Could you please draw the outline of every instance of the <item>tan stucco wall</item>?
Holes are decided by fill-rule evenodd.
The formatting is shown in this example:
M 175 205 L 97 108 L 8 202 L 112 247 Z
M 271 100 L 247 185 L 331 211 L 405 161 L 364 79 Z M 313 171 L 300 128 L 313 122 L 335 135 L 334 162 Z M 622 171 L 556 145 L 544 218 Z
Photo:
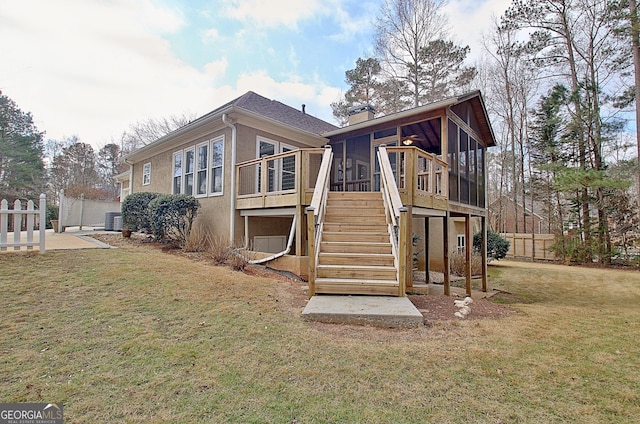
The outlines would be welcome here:
M 211 125 L 210 129 L 196 136 L 186 137 L 180 142 L 172 143 L 172 147 L 167 150 L 135 163 L 133 167 L 132 184 L 133 192 L 150 191 L 164 193 L 171 193 L 172 188 L 173 154 L 178 151 L 194 147 L 201 143 L 224 135 L 224 186 L 222 195 L 212 196 L 196 196 L 202 206 L 194 224 L 195 227 L 226 239 L 230 238 L 230 212 L 233 193 L 231 191 L 231 176 L 235 169 L 231 164 L 232 150 L 232 133 L 231 128 Z M 241 124 L 236 124 L 237 151 L 236 162 L 238 163 L 256 158 L 257 152 L 257 138 L 260 136 L 273 141 L 280 142 L 296 147 L 309 147 L 309 146 L 273 133 L 278 130 L 274 126 L 274 132 L 260 130 Z M 252 217 L 250 224 L 250 241 L 257 235 L 284 235 L 288 236 L 292 218 L 266 218 Z M 239 211 L 235 211 L 235 229 L 232 243 L 239 245 L 244 245 L 244 220 Z M 144 164 L 151 161 L 151 181 L 149 185 L 142 186 L 142 171 Z
M 225 165 L 223 170 L 224 180 L 222 195 L 210 196 L 196 196 L 201 206 L 198 216 L 195 221 L 194 226 L 220 236 L 229 238 L 229 214 L 231 198 L 230 188 L 232 167 L 228 166 L 231 156 L 231 131 L 228 127 L 204 133 L 199 136 L 188 139 L 168 150 L 134 164 L 133 179 L 133 192 L 147 191 L 165 193 L 171 193 L 172 188 L 173 154 L 178 151 L 195 147 L 199 144 L 224 135 L 224 145 Z M 151 180 L 149 185 L 142 186 L 142 171 L 144 164 L 151 161 Z M 239 212 L 235 219 L 239 220 Z
M 443 267 L 443 218 L 431 218 L 429 224 L 430 238 L 429 236 L 430 268 L 433 271 L 442 271 Z M 449 254 L 454 254 L 457 250 L 457 234 L 465 235 L 465 231 L 464 218 L 449 218 Z M 421 271 L 425 269 L 425 257 L 424 248 L 425 244 L 424 227 L 424 218 L 414 218 L 412 224 L 412 232 L 420 237 L 417 248 L 417 250 L 424 250 L 419 255 L 418 267 Z M 480 223 L 478 218 L 471 218 L 471 244 L 473 239 L 473 235 L 480 230 Z

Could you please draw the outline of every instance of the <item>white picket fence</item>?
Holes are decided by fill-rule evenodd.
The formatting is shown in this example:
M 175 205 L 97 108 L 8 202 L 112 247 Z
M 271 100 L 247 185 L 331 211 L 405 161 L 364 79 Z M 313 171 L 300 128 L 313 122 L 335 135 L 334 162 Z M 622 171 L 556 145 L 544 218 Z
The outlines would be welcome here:
M 0 251 L 7 251 L 7 249 L 12 247 L 17 251 L 26 245 L 27 250 L 33 250 L 33 246 L 39 246 L 39 253 L 45 253 L 45 239 L 46 195 L 42 193 L 39 198 L 39 205 L 38 209 L 34 209 L 34 202 L 30 200 L 27 202 L 26 209 L 23 209 L 21 200 L 16 200 L 13 205 L 13 209 L 9 209 L 8 201 L 4 199 L 0 201 Z M 13 222 L 13 236 L 11 241 L 9 241 L 9 221 L 11 215 Z M 26 240 L 23 241 L 22 236 L 23 218 L 26 218 Z M 38 240 L 34 242 L 34 229 L 38 232 Z M 35 227 L 36 222 L 39 223 L 37 231 Z

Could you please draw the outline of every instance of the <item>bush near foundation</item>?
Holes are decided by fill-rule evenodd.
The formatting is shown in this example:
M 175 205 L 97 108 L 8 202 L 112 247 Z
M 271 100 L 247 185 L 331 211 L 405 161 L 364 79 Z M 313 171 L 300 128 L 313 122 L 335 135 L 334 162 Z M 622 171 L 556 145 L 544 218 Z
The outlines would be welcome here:
M 152 230 L 149 212 L 149 203 L 161 194 L 157 193 L 151 192 L 139 192 L 128 195 L 123 201 L 121 209 L 123 228 L 132 231 L 138 231 L 151 232 Z
M 487 260 L 495 259 L 498 260 L 506 257 L 510 244 L 510 242 L 501 237 L 498 233 L 496 233 L 491 230 L 487 230 Z M 482 234 L 483 233 L 479 232 L 473 236 L 473 247 L 476 252 L 481 252 Z
M 153 236 L 158 242 L 173 243 L 183 248 L 188 240 L 192 228 L 193 222 L 197 215 L 200 204 L 193 196 L 181 194 L 167 194 L 165 195 L 160 195 L 150 201 L 148 206 L 151 226 Z

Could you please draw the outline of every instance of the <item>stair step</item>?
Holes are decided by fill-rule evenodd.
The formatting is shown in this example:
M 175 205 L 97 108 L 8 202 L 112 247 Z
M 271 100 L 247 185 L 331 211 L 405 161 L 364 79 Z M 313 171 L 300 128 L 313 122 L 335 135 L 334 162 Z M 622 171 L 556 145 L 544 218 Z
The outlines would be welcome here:
M 328 194 L 328 199 L 333 200 L 337 200 L 341 199 L 343 200 L 347 199 L 352 200 L 367 200 L 376 199 L 381 200 L 382 196 L 381 192 L 358 192 L 330 191 Z
M 323 232 L 369 232 L 380 233 L 388 231 L 388 227 L 386 223 L 379 222 L 369 223 L 364 222 L 358 223 L 353 223 L 325 222 L 323 228 Z
M 330 192 L 328 196 L 318 260 L 316 271 L 315 288 L 316 293 L 340 294 L 398 295 L 399 284 L 387 225 L 383 200 L 380 192 Z
M 365 242 L 389 242 L 389 232 L 363 232 L 341 231 L 323 231 L 322 238 L 323 241 L 342 241 Z
M 326 241 L 322 241 L 320 249 L 320 252 L 343 253 L 369 253 L 392 254 L 392 248 L 390 243 L 374 242 L 348 242 Z
M 391 266 L 359 265 L 317 265 L 317 276 L 320 278 L 354 279 L 358 280 L 362 279 L 367 280 L 394 280 L 397 276 L 395 267 Z
M 352 264 L 365 265 L 394 266 L 394 258 L 392 254 L 353 253 L 333 253 L 323 252 L 319 254 L 319 259 L 318 261 L 319 265 L 354 265 Z
M 315 289 L 316 293 L 333 294 L 358 294 L 381 295 L 398 295 L 398 290 L 399 286 L 396 280 L 379 280 L 351 279 L 329 278 L 317 278 L 315 281 Z
M 361 210 L 357 212 L 352 210 L 351 214 L 338 215 L 340 214 L 334 214 L 327 212 L 325 219 L 325 223 L 347 223 L 362 224 L 366 223 L 379 224 L 386 224 L 386 218 L 384 214 L 380 215 L 369 215 L 367 210 L 367 214 L 363 214 Z
M 359 216 L 363 215 L 368 216 L 385 216 L 385 209 L 382 207 L 366 207 L 351 205 L 339 206 L 335 205 L 327 206 L 326 215 L 329 216 L 337 215 L 339 216 L 343 215 L 352 216 Z

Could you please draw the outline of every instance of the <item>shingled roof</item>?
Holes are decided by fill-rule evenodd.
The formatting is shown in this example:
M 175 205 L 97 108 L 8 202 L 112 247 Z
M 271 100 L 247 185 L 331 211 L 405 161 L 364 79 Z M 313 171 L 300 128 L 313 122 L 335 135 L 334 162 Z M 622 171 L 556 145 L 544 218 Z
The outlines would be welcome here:
M 231 106 L 249 111 L 307 132 L 319 135 L 323 134 L 324 132 L 336 130 L 338 127 L 320 119 L 277 101 L 268 99 L 254 92 L 250 91 L 213 111 L 209 115 L 214 114 Z

